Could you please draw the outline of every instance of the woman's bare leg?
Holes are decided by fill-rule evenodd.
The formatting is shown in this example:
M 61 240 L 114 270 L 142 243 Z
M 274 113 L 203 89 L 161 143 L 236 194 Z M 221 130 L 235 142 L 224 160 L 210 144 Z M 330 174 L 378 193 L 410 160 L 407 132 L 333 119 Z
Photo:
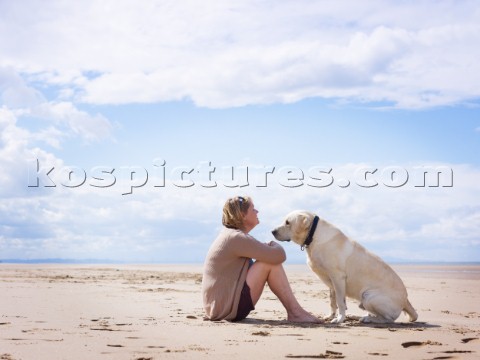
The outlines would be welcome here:
M 295 297 L 292 291 L 282 264 L 274 265 L 257 261 L 252 265 L 248 271 L 246 280 L 249 287 L 253 303 L 257 303 L 262 293 L 266 283 L 267 283 L 272 291 L 279 299 L 287 311 L 287 320 L 294 322 L 310 322 L 319 323 L 324 322 L 317 318 L 302 308 Z

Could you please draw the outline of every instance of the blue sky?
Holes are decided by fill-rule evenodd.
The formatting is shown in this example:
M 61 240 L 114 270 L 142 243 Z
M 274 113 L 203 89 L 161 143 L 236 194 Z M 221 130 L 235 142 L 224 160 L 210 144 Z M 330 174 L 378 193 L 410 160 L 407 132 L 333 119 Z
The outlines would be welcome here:
M 136 4 L 128 1 L 77 2 L 55 1 L 0 2 L 0 259 L 94 258 L 130 262 L 202 262 L 208 247 L 221 227 L 221 209 L 227 197 L 242 194 L 251 195 L 260 213 L 260 225 L 251 232 L 261 241 L 272 240 L 270 232 L 291 209 L 313 210 L 377 254 L 391 261 L 480 261 L 480 64 L 480 8 L 475 1 L 342 2 L 308 1 L 204 1 L 151 1 Z M 304 254 L 292 244 L 285 244 L 289 262 L 304 262 Z M 230 169 L 234 168 L 237 186 L 243 181 L 248 167 L 248 186 L 231 187 Z M 53 168 L 50 177 L 57 187 L 47 187 L 46 171 Z M 430 171 L 426 186 L 422 186 L 423 172 Z M 433 179 L 442 171 L 438 185 Z

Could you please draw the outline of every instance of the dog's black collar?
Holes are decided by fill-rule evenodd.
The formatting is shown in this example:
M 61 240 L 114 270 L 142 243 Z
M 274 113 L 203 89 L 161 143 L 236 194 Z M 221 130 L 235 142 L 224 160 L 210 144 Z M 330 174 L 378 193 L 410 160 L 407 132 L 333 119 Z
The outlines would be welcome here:
M 312 224 L 307 237 L 301 248 L 302 251 L 310 245 L 313 239 L 313 236 L 317 226 L 319 219 L 318 215 L 317 217 L 316 215 L 313 220 Z

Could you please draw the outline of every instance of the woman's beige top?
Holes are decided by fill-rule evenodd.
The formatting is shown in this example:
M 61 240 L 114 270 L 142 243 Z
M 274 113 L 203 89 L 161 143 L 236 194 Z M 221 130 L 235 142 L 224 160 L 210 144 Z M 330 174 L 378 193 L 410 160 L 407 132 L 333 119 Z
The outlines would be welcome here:
M 239 230 L 234 229 L 224 228 L 211 246 L 206 257 L 204 268 L 202 283 L 202 289 L 203 303 L 207 318 L 211 320 L 232 320 L 236 317 L 241 291 L 245 282 L 249 265 L 249 260 L 252 258 L 264 262 L 274 264 L 279 264 L 286 260 L 285 251 L 279 246 L 273 247 L 267 244 L 260 242 L 251 236 Z

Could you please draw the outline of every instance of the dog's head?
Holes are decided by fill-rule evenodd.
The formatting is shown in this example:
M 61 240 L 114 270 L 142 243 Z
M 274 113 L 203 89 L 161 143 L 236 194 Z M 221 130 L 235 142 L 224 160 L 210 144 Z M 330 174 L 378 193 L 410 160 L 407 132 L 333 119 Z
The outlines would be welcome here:
M 292 212 L 287 215 L 282 224 L 273 230 L 272 233 L 275 238 L 280 241 L 292 241 L 300 245 L 303 245 L 307 237 L 313 221 L 315 215 L 309 212 L 297 210 Z

